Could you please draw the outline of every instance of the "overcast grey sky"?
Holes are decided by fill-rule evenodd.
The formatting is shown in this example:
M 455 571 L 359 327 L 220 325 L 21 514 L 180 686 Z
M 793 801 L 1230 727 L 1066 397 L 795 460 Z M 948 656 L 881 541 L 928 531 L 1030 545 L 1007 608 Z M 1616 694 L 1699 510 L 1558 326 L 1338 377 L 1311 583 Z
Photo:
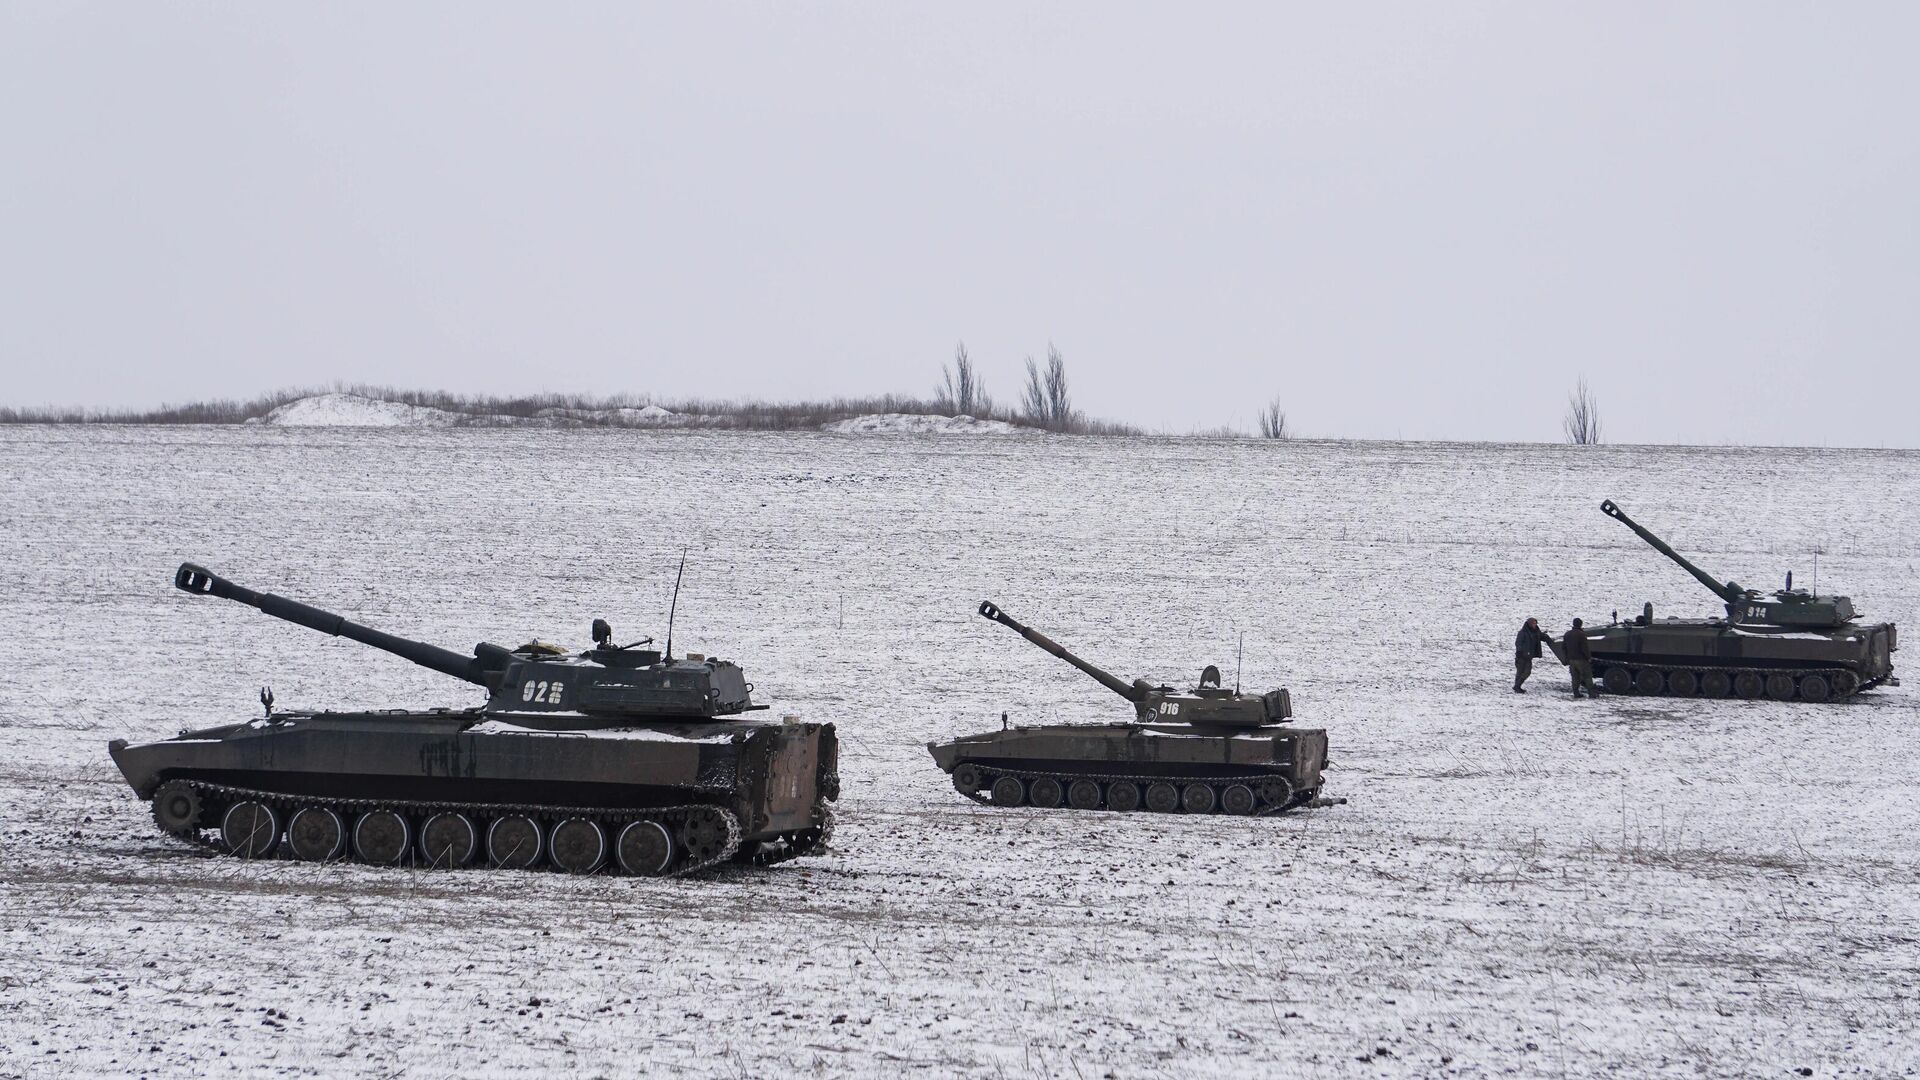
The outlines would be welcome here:
M 1277 393 L 1304 435 L 1555 440 L 1568 388 L 1583 373 L 1599 397 L 1609 440 L 1920 446 L 1920 62 L 1920 4 L 1510 4 L 946 5 L 46 4 L 6 0 L 0 17 L 0 403 L 132 406 L 351 379 L 480 393 L 548 390 L 778 398 L 927 390 L 963 338 L 999 397 L 1014 397 L 1024 356 L 1058 344 L 1086 411 L 1159 429 L 1252 425 L 1259 404 Z

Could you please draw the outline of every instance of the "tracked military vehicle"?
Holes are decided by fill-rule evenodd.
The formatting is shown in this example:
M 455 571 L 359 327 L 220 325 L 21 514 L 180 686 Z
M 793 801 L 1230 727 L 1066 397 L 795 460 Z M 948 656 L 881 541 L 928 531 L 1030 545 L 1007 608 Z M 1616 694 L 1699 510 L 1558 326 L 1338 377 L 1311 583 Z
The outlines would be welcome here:
M 1725 615 L 1717 618 L 1655 618 L 1651 603 L 1637 617 L 1587 629 L 1596 679 L 1610 694 L 1759 698 L 1821 702 L 1842 700 L 1879 685 L 1897 685 L 1890 656 L 1897 650 L 1897 629 L 1893 623 L 1862 624 L 1848 596 L 1823 596 L 1793 588 L 1790 573 L 1785 588 L 1766 595 L 1732 581 L 1718 582 L 1608 500 L 1600 509 L 1687 571 L 1723 602 Z
M 1193 691 L 1183 692 L 1137 679 L 1125 683 L 1002 612 L 993 602 L 982 602 L 978 614 L 1010 628 L 1045 651 L 1072 665 L 1133 705 L 1131 721 L 1100 725 L 1017 726 L 928 745 L 930 753 L 964 796 L 990 805 L 1200 814 L 1269 814 L 1326 801 L 1319 798 L 1328 745 L 1325 731 L 1281 726 L 1292 716 L 1290 693 L 1284 688 L 1256 695 L 1223 688 L 1218 670 L 1209 664 Z
M 468 656 L 378 631 L 296 601 L 243 588 L 197 565 L 183 564 L 174 579 L 181 591 L 233 600 L 283 620 L 380 649 L 487 690 L 487 703 L 476 708 L 421 711 L 275 712 L 270 692 L 262 691 L 264 716 L 139 745 L 113 740 L 110 755 L 164 832 L 251 859 L 282 855 L 317 863 L 350 857 L 372 864 L 547 866 L 582 875 L 609 868 L 647 877 L 683 874 L 730 860 L 769 864 L 813 852 L 826 842 L 838 793 L 837 741 L 833 725 L 743 718 L 758 709 L 740 666 L 727 661 L 650 649 L 651 639 L 619 646 L 605 621 L 594 620 L 594 648 L 575 654 L 539 642 L 513 649 L 483 642 Z

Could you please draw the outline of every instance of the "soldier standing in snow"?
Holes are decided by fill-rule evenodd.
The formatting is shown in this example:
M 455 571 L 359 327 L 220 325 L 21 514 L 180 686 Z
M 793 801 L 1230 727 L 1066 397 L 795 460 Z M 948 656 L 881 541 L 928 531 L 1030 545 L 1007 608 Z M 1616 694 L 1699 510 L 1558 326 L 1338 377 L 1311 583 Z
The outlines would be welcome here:
M 1551 641 L 1550 637 L 1538 627 L 1537 619 L 1529 617 L 1514 638 L 1516 675 L 1513 689 L 1515 693 L 1526 693 L 1523 685 L 1530 675 L 1534 660 L 1542 657 L 1542 643 Z
M 1591 652 L 1581 619 L 1575 618 L 1561 641 L 1561 651 L 1571 677 L 1573 696 L 1578 699 L 1584 686 L 1588 697 L 1596 696 L 1592 677 Z

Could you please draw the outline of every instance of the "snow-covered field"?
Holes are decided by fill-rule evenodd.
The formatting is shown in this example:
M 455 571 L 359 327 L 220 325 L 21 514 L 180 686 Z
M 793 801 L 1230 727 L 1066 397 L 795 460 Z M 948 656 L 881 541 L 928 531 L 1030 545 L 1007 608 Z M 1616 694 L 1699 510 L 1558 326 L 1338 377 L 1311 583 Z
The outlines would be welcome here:
M 1786 570 L 1852 595 L 1870 616 L 1920 626 L 1920 453 L 1105 439 L 860 438 L 820 433 L 261 428 L 0 428 L 0 627 L 11 663 L 0 726 L 0 1075 L 628 1076 L 1904 1076 L 1920 1070 L 1920 683 L 1840 706 L 1569 699 L 1550 664 L 1525 697 L 1508 693 L 1512 630 L 1529 613 L 1554 629 L 1619 608 L 1700 613 L 1712 598 L 1596 508 L 1607 496 L 1721 576 L 1772 586 Z M 287 706 L 473 704 L 469 688 L 392 658 L 170 588 L 180 559 L 455 649 L 540 636 L 582 645 L 597 614 L 627 637 L 660 630 L 681 546 L 692 548 L 675 641 L 740 660 L 774 710 L 838 723 L 847 785 L 834 855 L 766 870 L 664 882 L 527 873 L 385 871 L 210 859 L 161 838 L 108 763 L 103 744 L 251 714 L 263 683 Z M 1113 718 L 1123 703 L 973 611 L 987 597 L 1120 674 L 1184 680 L 1246 639 L 1245 684 L 1291 686 L 1300 722 L 1330 729 L 1342 806 L 1258 821 L 982 809 L 953 793 L 922 744 L 999 722 Z

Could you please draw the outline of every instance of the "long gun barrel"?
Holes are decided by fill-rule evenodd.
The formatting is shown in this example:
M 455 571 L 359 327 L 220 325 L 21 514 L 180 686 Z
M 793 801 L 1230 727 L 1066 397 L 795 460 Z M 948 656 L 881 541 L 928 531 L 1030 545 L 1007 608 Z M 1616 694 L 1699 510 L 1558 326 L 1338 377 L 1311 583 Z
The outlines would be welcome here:
M 1010 628 L 1040 648 L 1076 667 L 1115 693 L 1137 704 L 1145 698 L 1149 689 L 1142 684 L 1128 684 L 1076 656 L 1048 637 L 1026 626 L 1003 612 L 992 601 L 983 601 L 978 609 L 980 615 Z
M 1627 526 L 1651 546 L 1678 564 L 1728 604 L 1738 603 L 1747 593 L 1737 583 L 1730 581 L 1723 583 L 1715 581 L 1712 577 L 1676 552 L 1657 536 L 1635 522 L 1611 500 L 1601 502 L 1602 511 Z
M 268 615 L 325 633 L 345 638 L 404 657 L 417 664 L 477 685 L 488 686 L 488 674 L 503 667 L 511 652 L 495 645 L 480 644 L 471 658 L 437 646 L 413 641 L 357 624 L 335 614 L 269 593 L 259 593 L 235 584 L 193 563 L 183 563 L 176 572 L 175 584 L 180 590 L 231 600 L 251 606 Z

